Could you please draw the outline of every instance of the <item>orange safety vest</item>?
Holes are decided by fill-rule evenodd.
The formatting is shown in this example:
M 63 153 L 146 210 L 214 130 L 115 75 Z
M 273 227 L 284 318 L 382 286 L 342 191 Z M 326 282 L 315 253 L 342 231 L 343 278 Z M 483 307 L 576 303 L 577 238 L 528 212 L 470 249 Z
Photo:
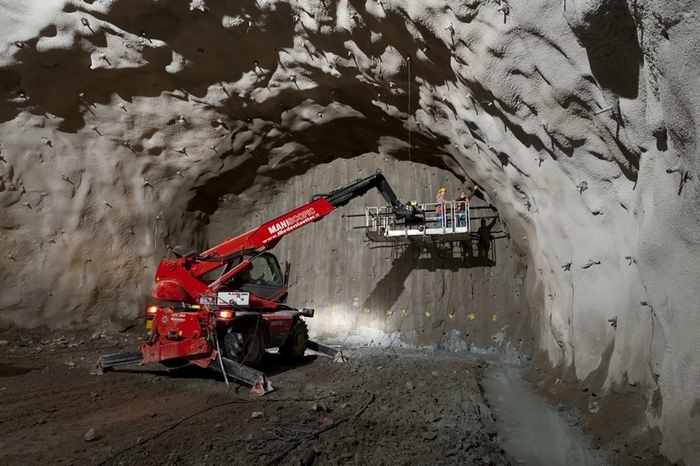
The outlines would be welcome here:
M 466 199 L 460 199 L 458 202 L 457 200 L 455 212 L 461 212 L 462 210 L 462 206 L 464 206 L 466 210 L 469 201 L 465 198 Z
M 437 214 L 441 214 L 442 210 L 442 208 L 445 202 L 445 198 L 439 194 L 438 195 L 436 201 L 438 205 L 436 207 L 436 212 Z

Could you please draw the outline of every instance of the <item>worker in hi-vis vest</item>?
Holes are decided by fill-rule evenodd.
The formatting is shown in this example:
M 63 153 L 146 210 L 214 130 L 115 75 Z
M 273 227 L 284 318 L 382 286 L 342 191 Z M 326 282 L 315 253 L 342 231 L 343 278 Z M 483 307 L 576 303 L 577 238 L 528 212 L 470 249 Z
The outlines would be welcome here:
M 446 198 L 445 200 L 446 190 L 444 187 L 439 189 L 436 200 L 437 205 L 436 210 L 437 228 L 443 228 L 443 226 L 446 226 L 445 209 Z

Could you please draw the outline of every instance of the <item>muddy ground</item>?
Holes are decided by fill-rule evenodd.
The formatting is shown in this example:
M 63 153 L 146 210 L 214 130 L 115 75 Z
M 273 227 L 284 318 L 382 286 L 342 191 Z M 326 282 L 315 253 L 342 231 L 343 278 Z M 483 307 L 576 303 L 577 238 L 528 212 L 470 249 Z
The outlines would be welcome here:
M 128 366 L 102 376 L 90 376 L 90 368 L 99 356 L 133 348 L 143 339 L 143 332 L 137 331 L 109 336 L 9 331 L 0 332 L 0 465 L 164 465 L 175 464 L 200 465 L 242 464 L 327 465 L 357 464 L 388 465 L 442 464 L 507 465 L 516 463 L 501 447 L 491 412 L 483 398 L 480 384 L 485 364 L 444 352 L 435 352 L 382 349 L 355 350 L 347 363 L 334 363 L 329 357 L 308 355 L 297 365 L 285 365 L 273 354 L 267 355 L 263 364 L 276 390 L 260 398 L 247 398 L 248 389 L 235 384 L 228 387 L 220 374 L 190 366 L 172 371 L 160 365 Z
M 221 374 L 191 366 L 172 370 L 158 364 L 126 366 L 102 376 L 90 375 L 90 369 L 99 356 L 135 349 L 146 333 L 140 327 L 117 335 L 16 330 L 11 328 L 0 332 L 0 465 L 219 465 L 223 464 L 280 465 L 417 465 L 511 465 L 517 462 L 503 450 L 494 419 L 480 385 L 489 362 L 443 351 L 367 348 L 343 352 L 349 359 L 343 364 L 310 352 L 297 364 L 286 363 L 275 354 L 267 354 L 262 365 L 276 390 L 260 398 L 248 398 L 248 388 L 231 382 L 229 387 Z M 670 465 L 659 453 L 660 433 L 644 427 L 645 398 L 637 388 L 625 383 L 604 395 L 579 382 L 534 367 L 525 378 L 562 413 L 575 415 L 594 445 L 613 452 L 607 465 Z

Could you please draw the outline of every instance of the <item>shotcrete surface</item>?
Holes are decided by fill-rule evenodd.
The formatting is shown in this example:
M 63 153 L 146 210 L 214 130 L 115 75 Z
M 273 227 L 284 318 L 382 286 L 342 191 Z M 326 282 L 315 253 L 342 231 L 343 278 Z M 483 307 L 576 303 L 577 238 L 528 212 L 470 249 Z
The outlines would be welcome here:
M 51 0 L 0 0 L 0 322 L 4 328 L 88 329 L 115 332 L 131 326 L 148 303 L 155 267 L 178 243 L 199 251 L 304 202 L 315 192 L 322 192 L 381 168 L 403 201 L 431 202 L 442 185 L 455 197 L 460 189 L 477 184 L 483 188 L 475 206 L 493 206 L 498 213 L 491 263 L 466 258 L 458 245 L 388 251 L 365 245 L 348 216 L 382 200 L 369 197 L 281 242 L 278 253 L 295 266 L 290 299 L 320 309 L 316 333 L 329 336 L 369 325 L 417 344 L 438 343 L 456 337 L 472 350 L 526 357 L 556 380 L 568 380 L 569 394 L 584 389 L 603 396 L 630 385 L 642 398 L 636 405 L 646 429 L 661 436 L 660 452 L 673 463 L 700 464 L 700 334 L 697 330 L 697 304 L 700 300 L 700 177 L 698 173 L 700 4 L 692 0 L 471 0 L 467 1 L 251 0 L 216 2 L 209 0 Z

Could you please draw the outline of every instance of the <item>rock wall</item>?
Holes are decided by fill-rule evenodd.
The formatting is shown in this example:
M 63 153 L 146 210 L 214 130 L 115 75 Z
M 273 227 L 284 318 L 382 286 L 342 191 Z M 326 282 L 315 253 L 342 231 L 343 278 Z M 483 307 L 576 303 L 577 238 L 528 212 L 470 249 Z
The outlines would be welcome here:
M 455 348 L 504 353 L 514 357 L 532 355 L 534 350 L 532 314 L 528 312 L 525 296 L 525 265 L 500 225 L 496 224 L 491 231 L 494 246 L 487 261 L 479 257 L 476 241 L 469 245 L 459 241 L 434 245 L 426 243 L 396 248 L 369 242 L 364 232 L 366 206 L 386 205 L 386 201 L 375 191 L 328 215 L 324 219 L 282 239 L 275 252 L 280 261 L 288 261 L 292 266 L 289 303 L 299 307 L 313 307 L 317 314 L 309 322 L 310 330 L 323 338 L 349 336 L 366 326 L 389 334 L 401 332 L 398 342 L 416 345 L 437 343 Z M 235 197 L 230 195 L 209 218 L 210 243 L 218 245 L 231 231 L 246 231 L 258 225 L 261 218 L 274 218 L 308 201 L 312 194 L 324 192 L 370 174 L 380 167 L 391 184 L 399 188 L 405 200 L 417 199 L 431 203 L 438 186 L 445 186 L 449 193 L 458 193 L 463 180 L 439 170 L 411 162 L 402 162 L 374 153 L 320 165 L 275 187 L 276 195 L 269 199 L 264 191 Z M 485 201 L 475 197 L 471 204 L 475 215 L 492 215 Z M 241 226 L 241 216 L 252 209 Z M 474 220 L 474 229 L 479 228 L 479 220 Z
M 363 325 L 401 332 L 415 343 L 443 340 L 458 333 L 469 346 L 535 354 L 539 362 L 565 368 L 596 390 L 627 382 L 647 390 L 649 425 L 663 432 L 662 452 L 671 462 L 700 463 L 697 439 L 700 435 L 697 311 L 698 237 L 697 129 L 698 125 L 698 8 L 693 1 L 616 0 L 450 1 L 338 0 L 217 2 L 206 0 L 110 0 L 37 2 L 0 0 L 0 237 L 2 241 L 0 320 L 21 327 L 124 326 L 142 313 L 156 265 L 176 243 L 199 249 L 305 201 L 311 192 L 324 191 L 381 167 L 400 196 L 430 202 L 439 184 L 453 192 L 475 181 L 486 189 L 484 202 L 498 208 L 504 238 L 496 242 L 497 264 L 489 269 L 444 256 L 368 249 L 343 213 L 361 212 L 365 200 L 282 242 L 277 251 L 296 264 L 292 299 L 324 309 L 316 331 L 329 333 Z

